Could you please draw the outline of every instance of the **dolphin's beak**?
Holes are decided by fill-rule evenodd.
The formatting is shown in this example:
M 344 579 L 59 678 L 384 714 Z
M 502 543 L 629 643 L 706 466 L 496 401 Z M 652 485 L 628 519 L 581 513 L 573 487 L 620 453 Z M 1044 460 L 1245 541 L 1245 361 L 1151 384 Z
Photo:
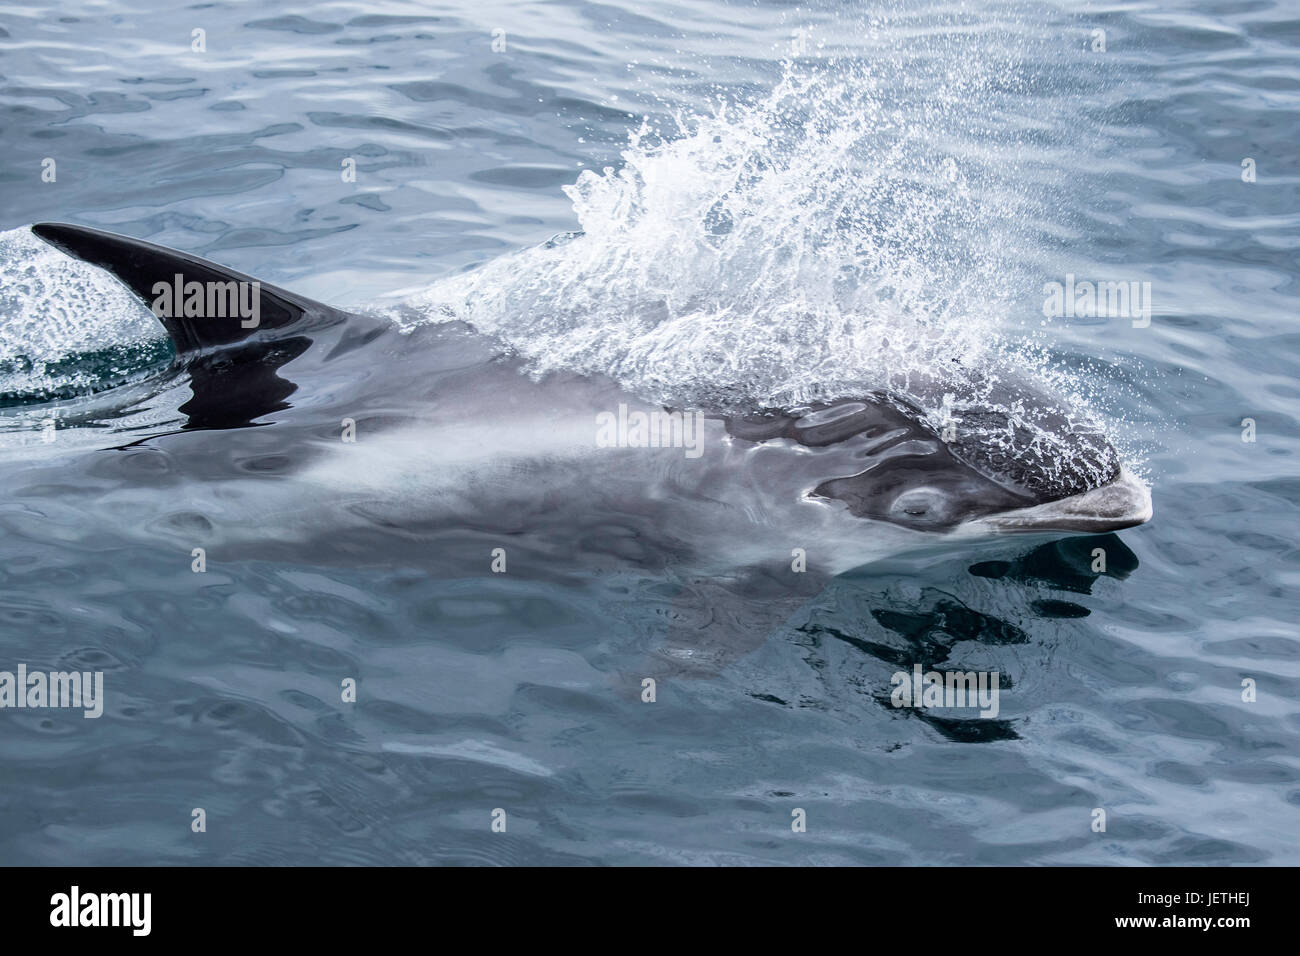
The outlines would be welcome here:
M 962 525 L 960 531 L 976 533 L 1003 532 L 1042 532 L 1069 531 L 1091 533 L 1103 533 L 1139 525 L 1151 519 L 1153 511 L 1150 488 L 1123 468 L 1118 476 L 1106 485 L 1058 500 L 1031 507 L 983 517 Z

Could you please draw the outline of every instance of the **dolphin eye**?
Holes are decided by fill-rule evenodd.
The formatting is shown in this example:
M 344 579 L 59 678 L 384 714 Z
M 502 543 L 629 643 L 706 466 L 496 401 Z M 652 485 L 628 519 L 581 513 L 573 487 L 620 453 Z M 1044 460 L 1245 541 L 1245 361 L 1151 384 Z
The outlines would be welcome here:
M 928 488 L 907 490 L 894 499 L 890 509 L 893 513 L 913 518 L 941 518 L 945 511 L 946 496 L 936 489 Z

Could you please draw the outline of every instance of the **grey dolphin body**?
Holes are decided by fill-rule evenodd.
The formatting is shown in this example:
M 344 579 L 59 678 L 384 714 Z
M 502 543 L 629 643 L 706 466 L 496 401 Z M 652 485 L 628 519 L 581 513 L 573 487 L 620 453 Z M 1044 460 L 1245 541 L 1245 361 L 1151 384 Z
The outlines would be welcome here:
M 880 556 L 883 529 L 921 537 L 1015 531 L 1100 533 L 1139 524 L 1151 516 L 1150 492 L 1123 469 L 1104 436 L 1072 433 L 1067 409 L 1034 389 L 1000 384 L 988 406 L 964 408 L 956 434 L 942 437 L 910 397 L 882 391 L 788 409 L 720 408 L 702 416 L 694 455 L 679 447 L 599 446 L 598 418 L 625 409 L 662 414 L 604 379 L 573 375 L 531 380 L 497 343 L 458 323 L 425 326 L 406 336 L 377 316 L 351 315 L 262 283 L 256 328 L 232 315 L 159 316 L 178 352 L 169 382 L 190 387 L 175 427 L 117 446 L 125 453 L 112 464 L 85 465 L 98 482 L 98 503 L 154 532 L 179 536 L 206 534 L 234 551 L 256 540 L 259 554 L 300 552 L 305 542 L 342 560 L 374 553 L 453 551 L 509 539 L 540 565 L 563 562 L 577 551 L 639 566 L 685 559 L 702 568 L 762 565 L 802 548 L 834 574 Z M 65 253 L 108 270 L 146 302 L 178 275 L 201 284 L 255 281 L 211 262 L 145 242 L 71 224 L 37 224 L 32 232 Z M 184 477 L 211 489 L 210 497 L 158 514 L 143 501 L 141 489 L 175 486 Z M 347 420 L 355 430 L 355 444 L 339 440 Z M 995 409 L 1013 405 L 1022 412 L 1014 422 Z

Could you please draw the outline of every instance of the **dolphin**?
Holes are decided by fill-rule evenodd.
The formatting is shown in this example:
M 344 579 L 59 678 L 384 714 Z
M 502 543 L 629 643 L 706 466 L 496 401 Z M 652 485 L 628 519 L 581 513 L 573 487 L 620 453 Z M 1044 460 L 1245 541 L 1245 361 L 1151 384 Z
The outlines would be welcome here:
M 705 572 L 786 562 L 802 547 L 809 562 L 832 576 L 877 558 L 882 550 L 1009 533 L 1106 533 L 1144 523 L 1153 515 L 1150 493 L 1102 434 L 1073 429 L 1070 407 L 1033 384 L 998 377 L 977 401 L 961 405 L 956 428 L 943 429 L 923 410 L 939 387 L 919 383 L 911 394 L 883 388 L 787 408 L 753 407 L 738 399 L 722 409 L 670 409 L 642 401 L 605 377 L 553 373 L 538 380 L 501 343 L 457 321 L 399 330 L 389 316 L 347 313 L 178 250 L 79 225 L 39 222 L 31 232 L 62 252 L 107 271 L 153 309 L 174 346 L 175 359 L 153 386 L 152 399 L 175 404 L 173 417 L 124 443 L 112 432 L 118 459 L 83 458 L 86 499 L 61 505 L 116 518 L 122 531 L 213 543 L 232 555 L 287 556 L 307 549 L 321 561 L 441 560 L 449 572 L 461 556 L 508 542 L 512 558 L 544 573 L 581 557 L 607 567 L 682 564 Z M 46 488 L 58 466 L 32 464 L 28 486 Z M 660 434 L 618 434 L 625 421 L 649 422 Z M 184 500 L 163 493 L 185 484 Z

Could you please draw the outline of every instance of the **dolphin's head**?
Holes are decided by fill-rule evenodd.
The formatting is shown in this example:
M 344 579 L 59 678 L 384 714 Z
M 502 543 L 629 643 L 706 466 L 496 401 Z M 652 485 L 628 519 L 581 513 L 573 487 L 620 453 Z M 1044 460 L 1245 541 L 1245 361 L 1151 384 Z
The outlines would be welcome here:
M 812 498 L 841 502 L 853 517 L 890 523 L 920 531 L 946 533 L 1113 531 L 1145 522 L 1152 515 L 1149 490 L 1122 467 L 1117 452 L 1104 435 L 1071 422 L 1070 416 L 1040 391 L 1001 388 L 976 402 L 954 405 L 949 422 L 938 426 L 909 398 L 880 392 L 858 400 L 813 404 L 727 420 L 732 436 L 757 443 L 780 441 L 796 449 L 812 471 L 808 493 Z

